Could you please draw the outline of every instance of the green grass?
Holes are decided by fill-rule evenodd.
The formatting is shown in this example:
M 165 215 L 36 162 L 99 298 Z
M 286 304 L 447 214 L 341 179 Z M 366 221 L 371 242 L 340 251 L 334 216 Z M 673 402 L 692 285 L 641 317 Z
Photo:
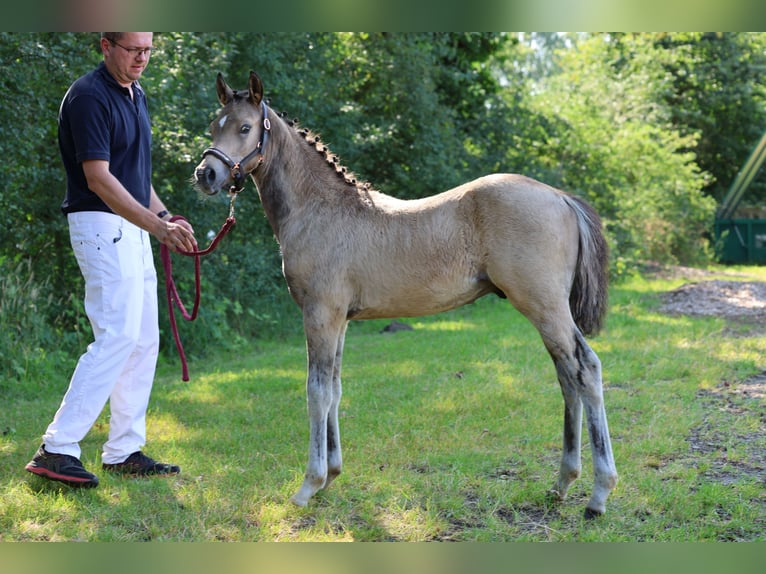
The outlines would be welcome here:
M 607 328 L 591 342 L 603 362 L 606 405 L 620 482 L 608 501 L 606 516 L 587 522 L 581 516 L 593 483 L 589 446 L 583 448 L 583 475 L 561 505 L 545 500 L 559 465 L 563 406 L 553 367 L 533 327 L 504 301 L 492 297 L 446 314 L 409 320 L 415 331 L 380 335 L 384 321 L 351 324 L 347 338 L 341 423 L 345 472 L 304 509 L 287 502 L 301 482 L 307 454 L 304 341 L 300 338 L 262 343 L 190 362 L 191 382 L 181 382 L 179 364 L 161 363 L 148 418 L 148 454 L 182 465 L 183 474 L 171 479 L 126 480 L 101 473 L 99 453 L 109 425 L 105 414 L 83 443 L 83 462 L 102 479 L 99 488 L 83 492 L 41 480 L 23 471 L 63 393 L 72 365 L 61 365 L 57 380 L 29 381 L 3 398 L 0 424 L 0 540 L 173 541 L 425 541 L 644 541 L 765 540 L 766 525 L 764 400 L 721 392 L 721 383 L 739 381 L 766 369 L 766 335 L 752 326 L 739 326 L 735 337 L 723 319 L 672 317 L 658 313 L 659 293 L 681 285 L 685 281 L 636 278 L 613 287 Z M 766 280 L 766 268 L 738 268 L 740 279 Z

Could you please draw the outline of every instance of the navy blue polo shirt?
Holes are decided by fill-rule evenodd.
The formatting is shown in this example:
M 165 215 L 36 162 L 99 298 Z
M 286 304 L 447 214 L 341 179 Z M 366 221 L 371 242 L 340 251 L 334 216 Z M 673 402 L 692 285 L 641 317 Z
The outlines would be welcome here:
M 96 69 L 76 80 L 67 91 L 61 103 L 58 120 L 58 135 L 60 152 L 67 174 L 66 196 L 61 207 L 64 213 L 84 211 L 112 211 L 97 195 L 88 188 L 82 165 L 84 160 L 105 160 L 109 162 L 110 171 L 143 206 L 149 207 L 151 184 L 151 127 L 145 95 L 137 81 L 132 84 L 134 98 L 131 99 L 129 90 L 115 81 L 102 61 Z

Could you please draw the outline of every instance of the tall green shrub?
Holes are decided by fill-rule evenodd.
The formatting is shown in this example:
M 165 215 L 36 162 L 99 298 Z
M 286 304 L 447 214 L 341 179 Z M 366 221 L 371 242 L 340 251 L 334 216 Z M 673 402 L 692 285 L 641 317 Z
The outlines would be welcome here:
M 708 237 L 716 202 L 702 191 L 711 178 L 700 170 L 691 151 L 696 143 L 697 134 L 681 135 L 670 122 L 670 112 L 661 99 L 668 84 L 655 48 L 648 43 L 625 59 L 601 35 L 579 40 L 576 46 L 557 51 L 557 72 L 538 83 L 532 101 L 535 108 L 551 120 L 551 130 L 544 135 L 537 149 L 547 177 L 553 184 L 586 197 L 602 215 L 611 243 L 616 273 L 640 261 L 655 260 L 667 263 L 698 263 L 710 259 Z

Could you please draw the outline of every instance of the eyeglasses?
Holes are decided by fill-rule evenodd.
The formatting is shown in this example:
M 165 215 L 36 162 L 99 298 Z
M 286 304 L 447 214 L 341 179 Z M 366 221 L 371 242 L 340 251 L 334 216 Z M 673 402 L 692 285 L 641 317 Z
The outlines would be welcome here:
M 144 56 L 149 57 L 154 49 L 153 47 L 139 48 L 128 48 L 123 46 L 114 40 L 110 40 L 111 43 L 121 48 L 126 51 L 130 54 L 135 58 L 143 55 Z

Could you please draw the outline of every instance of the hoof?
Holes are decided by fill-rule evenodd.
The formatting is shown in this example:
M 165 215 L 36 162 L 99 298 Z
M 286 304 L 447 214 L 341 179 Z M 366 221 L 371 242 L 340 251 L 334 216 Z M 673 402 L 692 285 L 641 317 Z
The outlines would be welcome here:
M 553 489 L 548 490 L 546 494 L 546 502 L 551 503 L 557 504 L 563 501 L 565 497 L 556 489 L 552 488 Z
M 305 507 L 316 492 L 321 489 L 321 486 L 317 486 L 320 481 L 312 480 L 306 478 L 300 488 L 290 499 L 291 502 L 297 506 L 301 507 Z M 324 484 L 324 478 L 322 478 L 322 484 Z
M 328 489 L 335 479 L 341 474 L 341 470 L 329 470 L 326 480 L 322 488 L 324 490 Z
M 586 507 L 585 511 L 584 512 L 584 518 L 587 520 L 592 520 L 597 518 L 603 515 L 604 513 L 603 511 L 591 509 L 591 508 Z

